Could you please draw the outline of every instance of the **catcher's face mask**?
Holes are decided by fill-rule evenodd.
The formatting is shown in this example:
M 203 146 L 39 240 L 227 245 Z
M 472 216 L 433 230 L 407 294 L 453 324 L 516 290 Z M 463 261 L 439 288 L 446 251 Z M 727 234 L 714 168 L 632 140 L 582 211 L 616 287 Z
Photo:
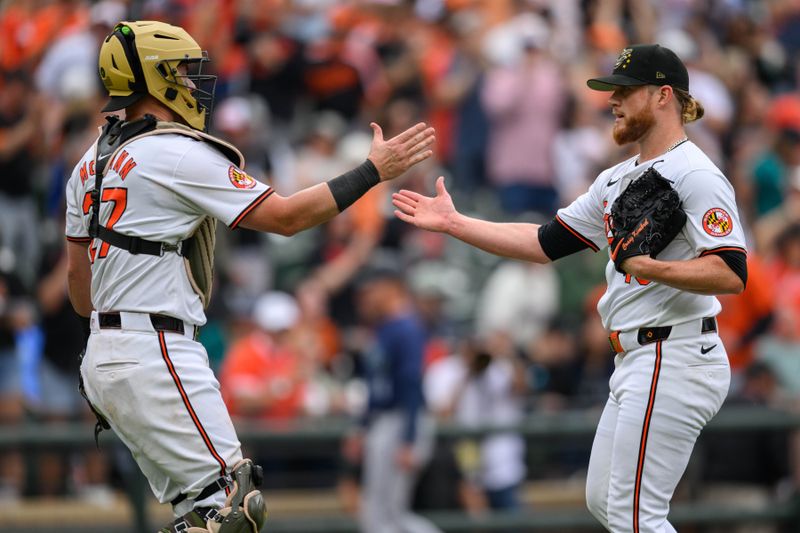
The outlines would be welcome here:
M 102 111 L 115 111 L 131 105 L 148 93 L 174 112 L 191 127 L 203 131 L 207 131 L 215 89 L 216 76 L 202 74 L 202 64 L 208 61 L 207 55 L 187 32 L 179 27 L 155 21 L 120 22 L 102 44 L 99 57 L 99 74 L 112 99 Z

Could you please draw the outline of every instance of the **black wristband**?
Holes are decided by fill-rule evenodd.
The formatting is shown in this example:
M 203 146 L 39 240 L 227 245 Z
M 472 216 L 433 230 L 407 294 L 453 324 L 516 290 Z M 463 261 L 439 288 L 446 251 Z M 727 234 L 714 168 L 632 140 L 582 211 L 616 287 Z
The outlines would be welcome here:
M 380 182 L 380 176 L 374 164 L 368 159 L 357 167 L 341 175 L 328 181 L 327 183 L 340 212 L 344 210 L 351 205 L 367 192 L 371 188 Z

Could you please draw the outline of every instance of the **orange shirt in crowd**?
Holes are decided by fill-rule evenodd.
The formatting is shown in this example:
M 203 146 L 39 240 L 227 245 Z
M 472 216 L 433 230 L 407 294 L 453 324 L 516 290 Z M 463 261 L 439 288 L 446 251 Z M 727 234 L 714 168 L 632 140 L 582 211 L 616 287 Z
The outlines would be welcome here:
M 305 381 L 300 375 L 300 356 L 294 350 L 277 345 L 269 335 L 257 330 L 238 340 L 225 355 L 220 372 L 221 391 L 226 404 L 233 417 L 257 419 L 290 419 L 300 416 L 303 411 L 303 400 L 305 392 Z
M 751 364 L 754 357 L 754 349 L 753 342 L 742 343 L 743 337 L 753 330 L 757 323 L 773 312 L 775 301 L 773 279 L 766 267 L 760 259 L 751 253 L 747 259 L 748 281 L 745 289 L 741 294 L 735 295 L 730 294 L 718 296 L 722 306 L 722 311 L 717 317 L 719 333 L 725 345 L 733 371 L 741 371 Z

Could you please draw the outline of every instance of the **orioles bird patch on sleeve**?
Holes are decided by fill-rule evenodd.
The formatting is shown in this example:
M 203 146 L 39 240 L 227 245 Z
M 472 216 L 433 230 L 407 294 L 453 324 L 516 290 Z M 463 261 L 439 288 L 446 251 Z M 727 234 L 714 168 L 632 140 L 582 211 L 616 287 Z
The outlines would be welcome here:
M 714 237 L 723 237 L 729 235 L 733 229 L 733 221 L 731 216 L 722 208 L 712 208 L 707 211 L 703 217 L 703 227 L 706 233 Z
M 243 171 L 232 165 L 230 165 L 228 172 L 229 178 L 231 182 L 236 188 L 243 189 L 252 189 L 256 184 L 256 180 Z

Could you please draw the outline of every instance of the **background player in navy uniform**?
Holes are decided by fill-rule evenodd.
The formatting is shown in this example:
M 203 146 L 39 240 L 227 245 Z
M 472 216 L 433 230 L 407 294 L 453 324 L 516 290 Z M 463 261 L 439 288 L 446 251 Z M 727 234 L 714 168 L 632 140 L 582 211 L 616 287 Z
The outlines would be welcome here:
M 350 461 L 362 460 L 361 506 L 359 514 L 360 530 L 364 533 L 441 533 L 438 528 L 410 510 L 412 494 L 419 473 L 432 456 L 434 444 L 434 430 L 432 418 L 425 409 L 422 386 L 422 378 L 426 333 L 401 274 L 391 269 L 374 268 L 361 278 L 357 291 L 357 307 L 362 320 L 371 328 L 372 337 L 364 348 L 364 362 L 368 395 L 368 406 L 359 428 L 345 440 L 345 453 Z

